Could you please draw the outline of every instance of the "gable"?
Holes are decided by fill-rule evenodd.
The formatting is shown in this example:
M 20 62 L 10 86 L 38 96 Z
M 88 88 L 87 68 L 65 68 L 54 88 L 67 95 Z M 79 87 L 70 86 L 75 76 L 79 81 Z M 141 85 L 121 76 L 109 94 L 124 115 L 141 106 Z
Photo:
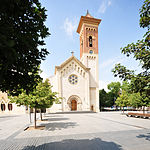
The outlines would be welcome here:
M 64 70 L 64 72 L 70 69 L 78 70 L 76 71 L 83 73 L 81 72 L 86 72 L 90 70 L 90 68 L 88 68 L 78 60 L 75 56 L 71 56 L 71 57 L 59 66 L 55 66 L 55 75 L 57 71 L 61 71 L 61 74 Z

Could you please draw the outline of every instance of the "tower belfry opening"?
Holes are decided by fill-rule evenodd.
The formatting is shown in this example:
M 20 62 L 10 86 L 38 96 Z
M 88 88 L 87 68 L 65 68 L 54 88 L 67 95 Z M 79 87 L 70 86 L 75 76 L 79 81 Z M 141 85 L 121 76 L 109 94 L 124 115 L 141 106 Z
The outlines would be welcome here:
M 92 47 L 92 36 L 89 36 L 89 47 Z

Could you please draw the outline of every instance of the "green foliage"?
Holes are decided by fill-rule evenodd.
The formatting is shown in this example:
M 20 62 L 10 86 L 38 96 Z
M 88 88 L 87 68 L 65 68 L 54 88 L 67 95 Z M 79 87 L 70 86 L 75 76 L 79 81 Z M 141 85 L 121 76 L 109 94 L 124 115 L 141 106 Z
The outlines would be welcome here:
M 21 93 L 21 89 L 28 91 L 33 90 L 36 86 L 39 80 L 41 79 L 38 73 L 39 71 L 39 66 L 42 60 L 44 60 L 46 56 L 49 52 L 43 47 L 45 44 L 43 39 L 49 35 L 48 28 L 44 24 L 47 17 L 45 13 L 46 11 L 44 7 L 42 7 L 38 0 L 5 0 L 0 2 L 0 59 L 0 91 L 9 91 L 10 94 L 16 95 Z
M 116 103 L 114 103 L 116 99 L 115 94 L 111 92 L 108 92 L 107 94 L 109 102 L 109 106 L 108 107 L 112 106 Z
M 113 102 L 110 98 L 107 92 L 103 89 L 101 90 L 99 90 L 99 95 L 100 107 L 111 107 L 113 104 Z
M 119 95 L 120 94 L 120 90 L 121 86 L 120 82 L 110 82 L 112 83 L 108 84 L 108 89 L 111 90 L 107 93 L 104 89 L 100 90 L 99 91 L 99 95 L 100 107 L 110 107 L 114 105 L 114 102 Z
M 123 107 L 128 106 L 129 100 L 128 99 L 129 95 L 126 91 L 122 91 L 122 93 L 117 99 L 115 102 L 117 106 Z
M 121 107 L 130 106 L 136 108 L 143 106 L 144 106 L 142 98 L 140 95 L 140 93 L 135 93 L 129 94 L 128 92 L 124 91 L 122 91 L 122 94 L 118 97 L 116 101 L 115 100 L 116 105 Z
M 49 80 L 45 80 L 45 82 L 40 82 L 36 87 L 33 92 L 28 95 L 24 92 L 23 91 L 20 95 L 13 97 L 11 97 L 11 101 L 14 102 L 19 105 L 26 105 L 31 107 L 32 108 L 39 108 L 37 109 L 44 108 L 48 108 L 53 105 L 54 100 L 55 101 L 58 101 L 57 94 L 56 92 L 52 92 L 51 87 L 48 81 Z
M 130 70 L 120 64 L 116 64 L 115 68 L 111 71 L 113 72 L 115 77 L 118 76 L 125 81 L 128 80 L 132 81 L 131 82 L 131 88 L 132 92 L 136 93 L 139 92 L 142 97 L 144 103 L 142 104 L 147 105 L 149 105 L 150 101 L 150 31 L 149 33 L 150 25 L 150 2 L 149 0 L 145 0 L 143 5 L 140 11 L 140 26 L 147 29 L 147 31 L 142 40 L 139 40 L 135 43 L 128 44 L 126 47 L 122 48 L 121 49 L 123 54 L 125 54 L 128 58 L 131 54 L 135 59 L 135 60 L 139 61 L 141 66 L 142 70 L 143 71 L 138 74 L 134 74 L 136 73 L 132 70 Z
M 136 108 L 143 106 L 142 97 L 141 98 L 140 93 L 133 93 L 131 94 L 130 94 L 128 99 L 129 103 L 128 105 L 133 107 Z
M 111 82 L 111 83 L 107 85 L 107 87 L 115 98 L 115 99 L 119 96 L 120 92 L 121 86 L 120 82 Z
M 150 15 L 149 17 L 150 13 L 150 1 L 149 0 L 145 0 L 143 5 L 141 9 L 140 10 L 140 26 L 144 28 L 147 27 L 149 28 L 150 20 Z
M 131 89 L 131 84 L 127 81 L 123 81 L 121 86 L 121 90 L 124 91 L 128 92 L 126 93 L 131 93 L 132 92 Z

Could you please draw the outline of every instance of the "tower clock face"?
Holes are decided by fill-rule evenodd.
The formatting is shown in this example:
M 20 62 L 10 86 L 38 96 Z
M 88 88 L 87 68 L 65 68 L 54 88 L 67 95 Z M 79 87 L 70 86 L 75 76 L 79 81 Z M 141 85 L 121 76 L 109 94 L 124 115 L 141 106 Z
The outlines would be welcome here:
M 90 50 L 89 53 L 92 54 L 93 54 L 93 50 Z

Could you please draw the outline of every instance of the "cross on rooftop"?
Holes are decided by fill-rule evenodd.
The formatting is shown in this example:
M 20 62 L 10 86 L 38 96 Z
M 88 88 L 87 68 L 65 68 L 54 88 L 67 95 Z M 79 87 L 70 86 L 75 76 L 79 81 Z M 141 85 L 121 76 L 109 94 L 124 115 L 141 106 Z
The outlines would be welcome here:
M 71 51 L 72 56 L 74 56 L 74 51 Z

